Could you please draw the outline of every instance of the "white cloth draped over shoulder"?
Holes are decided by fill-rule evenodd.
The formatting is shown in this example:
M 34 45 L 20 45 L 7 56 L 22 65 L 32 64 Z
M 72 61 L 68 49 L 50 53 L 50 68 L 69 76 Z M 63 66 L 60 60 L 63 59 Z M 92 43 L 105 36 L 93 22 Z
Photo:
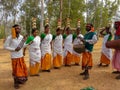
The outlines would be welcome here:
M 64 43 L 64 58 L 66 56 L 69 51 L 72 55 L 73 50 L 73 46 L 72 42 L 73 40 L 73 36 L 74 35 L 70 34 L 65 38 Z
M 54 57 L 58 54 L 62 56 L 63 54 L 63 38 L 61 34 L 57 36 L 56 37 L 53 44 L 53 51 L 54 49 L 53 55 Z
M 47 34 L 43 40 L 42 39 L 41 46 L 41 54 L 43 58 L 46 53 L 52 54 L 51 53 L 51 47 L 52 35 L 51 34 Z
M 108 34 L 104 36 L 102 47 L 102 52 L 110 61 L 112 58 L 112 49 L 107 48 L 106 45 L 105 45 L 108 39 L 110 34 Z
M 83 43 L 79 38 L 79 37 L 83 38 L 85 37 L 81 34 L 77 35 L 78 36 L 74 39 L 73 43 L 73 47 L 75 45 L 83 44 Z M 80 56 L 80 54 L 74 51 L 74 48 L 73 50 L 73 54 L 74 54 L 78 56 Z
M 40 63 L 41 57 L 41 52 L 40 48 L 41 40 L 39 36 L 36 36 L 33 41 L 31 45 L 29 47 L 29 52 L 30 62 L 31 64 L 35 64 L 36 62 Z

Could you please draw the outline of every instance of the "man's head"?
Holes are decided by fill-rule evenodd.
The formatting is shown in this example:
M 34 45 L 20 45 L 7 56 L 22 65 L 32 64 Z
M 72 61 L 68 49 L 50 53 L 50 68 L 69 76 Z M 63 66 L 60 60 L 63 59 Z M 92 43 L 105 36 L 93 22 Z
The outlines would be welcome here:
M 90 23 L 91 27 L 94 27 L 92 23 Z
M 110 28 L 111 27 L 107 26 L 104 28 L 106 29 L 106 33 L 109 33 L 110 32 Z
M 49 33 L 50 30 L 49 25 L 46 25 L 45 28 L 45 33 Z
M 120 25 L 120 21 L 116 21 L 114 24 L 114 28 L 117 29 L 118 29 Z
M 89 23 L 87 24 L 86 25 L 86 30 L 87 32 L 91 31 L 92 27 L 90 23 Z
M 21 31 L 21 29 L 19 25 L 17 24 L 16 24 L 12 27 L 16 29 L 15 30 L 16 34 L 19 34 Z

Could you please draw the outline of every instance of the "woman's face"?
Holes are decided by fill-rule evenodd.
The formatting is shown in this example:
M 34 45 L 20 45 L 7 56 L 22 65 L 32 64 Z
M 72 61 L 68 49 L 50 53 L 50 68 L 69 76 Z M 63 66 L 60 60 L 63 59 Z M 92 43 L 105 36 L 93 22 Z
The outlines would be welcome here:
M 33 34 L 33 36 L 37 36 L 38 34 L 38 30 L 35 30 Z
M 60 30 L 55 33 L 58 35 L 62 34 L 61 33 L 61 30 Z
M 78 34 L 80 34 L 80 30 L 77 29 L 76 32 Z
M 45 30 L 45 33 L 49 33 L 50 29 L 48 26 Z
M 68 30 L 66 30 L 66 34 L 70 34 L 70 31 Z

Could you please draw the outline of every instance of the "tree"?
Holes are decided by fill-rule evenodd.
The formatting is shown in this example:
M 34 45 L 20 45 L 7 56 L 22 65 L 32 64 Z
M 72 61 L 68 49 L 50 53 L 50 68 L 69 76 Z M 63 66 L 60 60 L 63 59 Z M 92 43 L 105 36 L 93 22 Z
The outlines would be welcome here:
M 63 1 L 62 18 L 62 26 L 64 27 L 66 24 L 66 18 L 67 18 L 69 17 L 71 21 L 71 27 L 77 28 L 76 27 L 78 18 L 79 20 L 80 18 L 82 30 L 84 31 L 84 27 L 83 29 L 84 24 L 84 20 L 85 16 L 84 18 L 85 6 L 85 2 L 82 0 L 65 0 Z M 46 18 L 47 16 L 50 20 L 50 24 L 54 32 L 56 27 L 57 29 L 57 22 L 60 17 L 60 0 L 55 0 L 53 1 L 48 3 L 47 6 L 47 13 Z M 56 9 L 53 9 L 54 8 Z
M 87 7 L 86 7 L 88 10 L 88 16 L 87 21 L 93 23 L 95 27 L 96 30 L 98 27 L 103 27 L 107 26 L 109 22 L 111 22 L 113 16 L 114 16 L 119 4 L 116 2 L 120 1 L 118 0 L 113 1 L 113 2 L 109 0 L 105 0 L 104 4 L 103 1 L 104 0 L 88 0 Z
M 83 34 L 85 31 L 85 24 L 88 23 L 92 23 L 95 27 L 95 31 L 98 28 L 106 26 L 109 22 L 111 22 L 112 17 L 115 15 L 116 11 L 117 10 L 120 3 L 120 0 L 116 0 L 112 1 L 108 0 L 104 0 L 104 3 L 102 2 L 103 0 L 44 0 L 45 5 L 44 14 L 45 18 L 49 18 L 49 20 L 51 28 L 52 33 L 54 33 L 57 26 L 58 19 L 62 18 L 62 27 L 65 27 L 66 25 L 66 20 L 69 16 L 70 20 L 70 24 L 72 28 L 76 28 L 77 26 L 77 20 L 80 19 L 81 23 L 81 28 Z M 0 2 L 0 14 L 1 14 L 0 18 L 2 19 L 1 24 L 1 26 L 4 25 L 5 31 L 5 33 L 9 24 L 11 27 L 11 25 L 10 24 L 19 23 L 27 34 L 30 34 L 32 26 L 31 20 L 33 16 L 34 17 L 37 18 L 37 28 L 40 29 L 41 14 L 40 9 L 41 3 L 40 5 L 40 0 L 2 0 Z M 60 5 L 60 1 L 62 1 L 62 10 L 61 12 Z M 60 13 L 62 13 L 62 17 L 59 16 L 61 16 Z M 8 22 L 9 21 L 9 23 L 8 25 Z M 8 21 L 8 17 L 9 19 Z
M 38 18 L 37 19 L 37 23 L 36 21 L 37 25 L 38 31 L 40 27 L 40 8 L 39 4 L 40 4 L 39 0 L 34 1 L 32 0 L 25 0 L 22 5 L 20 10 L 22 11 L 21 19 L 22 21 L 22 25 L 26 24 L 25 25 L 25 27 L 27 34 L 29 34 L 30 35 L 32 27 L 32 20 L 31 22 L 32 17 Z
M 21 0 L 1 0 L 0 4 L 1 6 L 1 10 L 3 13 L 2 14 L 2 18 L 4 25 L 4 33 L 6 36 L 8 31 L 6 30 L 8 30 L 7 26 L 8 28 L 8 17 L 10 17 L 14 18 L 13 22 L 14 21 L 15 24 L 16 18 L 15 18 L 17 13 L 18 12 L 16 8 Z

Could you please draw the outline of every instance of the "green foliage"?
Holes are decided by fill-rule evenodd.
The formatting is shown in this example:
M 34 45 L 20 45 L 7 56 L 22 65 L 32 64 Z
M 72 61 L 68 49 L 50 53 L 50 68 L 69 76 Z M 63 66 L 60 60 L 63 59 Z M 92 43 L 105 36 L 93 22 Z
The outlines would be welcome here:
M 23 22 L 22 23 L 22 24 L 26 30 L 27 34 L 29 34 L 30 35 L 32 27 L 32 17 L 33 17 L 37 18 L 36 25 L 39 31 L 40 25 L 40 13 L 39 0 L 34 1 L 32 0 L 25 0 L 20 10 L 25 13 L 21 15 L 21 18 Z
M 87 4 L 87 9 L 89 10 L 88 15 L 87 21 L 93 23 L 93 24 L 95 27 L 95 29 L 102 27 L 105 27 L 106 26 L 111 22 L 112 18 L 115 14 L 117 9 L 118 9 L 118 5 L 120 5 L 116 2 L 120 0 L 114 0 L 116 1 L 112 2 L 109 0 L 105 0 L 104 4 L 102 1 L 103 0 L 99 1 L 101 0 L 91 0 L 92 2 Z
M 0 6 L 2 7 L 4 13 L 4 17 L 8 18 L 8 16 L 14 18 L 13 22 L 14 21 L 15 24 L 15 18 L 17 13 L 19 12 L 18 9 L 16 9 L 19 4 L 21 1 L 22 0 L 1 0 Z
M 78 19 L 80 19 L 81 23 L 81 30 L 84 35 L 85 31 L 85 24 L 87 23 L 91 23 L 94 25 L 95 29 L 96 30 L 101 27 L 104 27 L 110 23 L 112 18 L 115 14 L 117 9 L 118 9 L 118 5 L 120 5 L 120 0 L 116 0 L 112 1 L 108 0 L 104 0 L 104 3 L 102 3 L 102 0 L 88 0 L 87 1 L 91 1 L 86 3 L 86 1 L 87 0 L 62 0 L 63 1 L 62 10 L 62 27 L 63 29 L 66 25 L 66 20 L 69 16 L 70 20 L 70 25 L 72 28 L 76 28 Z M 9 17 L 13 19 L 11 20 L 12 24 L 16 22 L 16 19 L 22 27 L 24 31 L 28 34 L 32 33 L 31 32 L 32 26 L 32 20 L 31 22 L 32 17 L 38 18 L 36 24 L 39 31 L 40 27 L 41 14 L 40 9 L 40 0 L 5 0 L 1 0 L 0 7 L 0 12 L 1 14 L 3 10 L 4 12 L 2 21 L 2 25 L 3 25 L 3 23 L 7 30 L 7 18 Z M 60 0 L 44 0 L 46 5 L 45 8 L 45 20 L 48 16 L 51 30 L 51 33 L 55 33 L 57 26 L 58 19 L 60 19 Z M 19 17 L 17 19 L 15 18 L 18 14 Z M 19 7 L 19 9 L 15 9 Z M 20 12 L 19 14 L 17 13 Z M 87 13 L 87 18 L 86 16 Z M 5 31 L 4 29 L 3 31 Z
M 46 19 L 48 16 L 51 29 L 51 32 L 54 33 L 55 33 L 55 31 L 57 27 L 57 22 L 59 18 L 58 19 L 59 15 L 60 10 L 59 12 L 60 6 L 59 8 L 60 3 L 59 0 L 55 0 L 55 1 L 47 3 L 47 8 L 46 6 L 47 12 L 45 16 Z
M 84 31 L 84 22 L 85 24 L 84 20 L 85 16 L 84 18 L 85 7 L 85 3 L 84 0 L 63 0 L 63 4 L 62 15 L 62 27 L 65 27 L 66 25 L 66 20 L 69 16 L 70 20 L 70 26 L 76 28 L 77 26 L 77 22 L 79 18 L 81 22 L 82 33 L 83 31 L 84 33 L 83 29 Z M 47 16 L 50 20 L 50 24 L 52 28 L 52 30 L 53 34 L 57 26 L 57 22 L 60 17 L 60 0 L 56 0 L 47 4 L 47 14 L 46 18 Z M 67 1 L 71 1 L 70 3 Z M 69 6 L 70 4 L 70 8 Z

